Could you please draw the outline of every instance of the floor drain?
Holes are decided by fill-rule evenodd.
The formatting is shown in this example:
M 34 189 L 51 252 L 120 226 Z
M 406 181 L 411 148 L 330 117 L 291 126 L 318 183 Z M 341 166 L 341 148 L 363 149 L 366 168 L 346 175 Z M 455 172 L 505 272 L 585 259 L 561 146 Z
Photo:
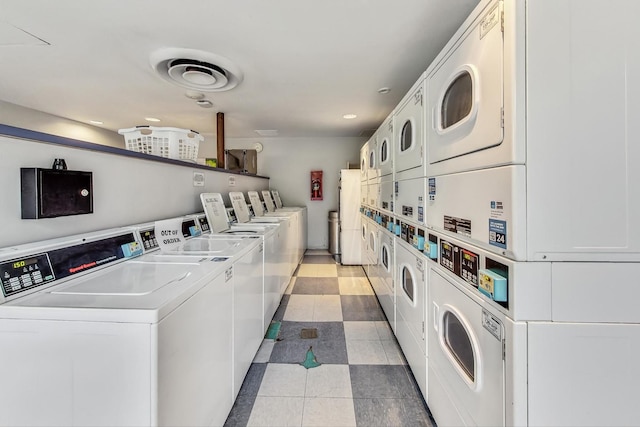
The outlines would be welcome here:
M 307 329 L 302 329 L 300 332 L 300 337 L 303 339 L 314 339 L 318 337 L 318 333 L 316 328 L 309 328 Z

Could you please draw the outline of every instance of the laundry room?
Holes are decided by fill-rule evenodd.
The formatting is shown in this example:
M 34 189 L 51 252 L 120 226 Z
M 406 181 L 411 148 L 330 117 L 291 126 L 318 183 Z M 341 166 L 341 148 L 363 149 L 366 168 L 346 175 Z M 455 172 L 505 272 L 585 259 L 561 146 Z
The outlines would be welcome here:
M 0 364 L 7 368 L 0 383 L 0 426 L 448 426 L 632 426 L 640 424 L 635 388 L 640 381 L 640 316 L 636 307 L 640 292 L 635 279 L 640 273 L 640 154 L 636 116 L 640 113 L 640 2 L 581 0 L 357 0 L 192 1 L 144 0 L 96 3 L 77 0 L 0 0 L 0 267 Z

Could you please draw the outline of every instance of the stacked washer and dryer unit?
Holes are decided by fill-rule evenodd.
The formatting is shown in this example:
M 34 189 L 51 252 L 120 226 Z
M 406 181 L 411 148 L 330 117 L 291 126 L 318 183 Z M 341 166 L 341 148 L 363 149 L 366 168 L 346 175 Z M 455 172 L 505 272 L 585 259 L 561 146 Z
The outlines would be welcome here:
M 640 290 L 634 278 L 640 275 L 640 227 L 635 219 L 640 215 L 640 149 L 633 142 L 640 133 L 634 119 L 640 112 L 638 93 L 640 31 L 631 18 L 640 14 L 640 4 L 631 0 L 616 1 L 614 7 L 604 9 L 597 2 L 494 0 L 481 2 L 421 77 L 424 82 L 424 116 L 423 157 L 425 176 L 411 194 L 402 191 L 412 186 L 411 166 L 401 161 L 404 114 L 411 92 L 394 111 L 395 180 L 394 223 L 400 235 L 395 238 L 396 335 L 438 425 L 634 425 L 640 418 L 634 395 L 640 372 L 634 356 L 640 351 L 640 316 L 636 307 Z M 413 326 L 411 308 L 424 305 L 426 386 L 421 385 L 423 364 L 416 362 L 420 342 Z M 419 281 L 423 300 L 413 306 L 406 290 Z M 376 219 L 380 211 L 368 203 L 362 213 Z

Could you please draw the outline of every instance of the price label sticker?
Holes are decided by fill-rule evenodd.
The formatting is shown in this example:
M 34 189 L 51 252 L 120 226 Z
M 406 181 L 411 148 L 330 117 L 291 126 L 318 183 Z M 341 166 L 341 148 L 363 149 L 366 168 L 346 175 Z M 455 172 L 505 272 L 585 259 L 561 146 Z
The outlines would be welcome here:
M 507 225 L 506 221 L 494 219 L 489 219 L 489 244 L 505 249 L 507 249 Z

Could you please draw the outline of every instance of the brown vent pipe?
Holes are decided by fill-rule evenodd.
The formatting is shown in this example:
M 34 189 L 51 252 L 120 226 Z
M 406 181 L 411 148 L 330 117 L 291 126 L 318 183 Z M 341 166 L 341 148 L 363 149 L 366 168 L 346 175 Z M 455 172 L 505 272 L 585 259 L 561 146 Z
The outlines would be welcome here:
M 217 168 L 225 168 L 225 158 L 224 123 L 224 113 L 218 112 L 216 116 L 217 118 Z

